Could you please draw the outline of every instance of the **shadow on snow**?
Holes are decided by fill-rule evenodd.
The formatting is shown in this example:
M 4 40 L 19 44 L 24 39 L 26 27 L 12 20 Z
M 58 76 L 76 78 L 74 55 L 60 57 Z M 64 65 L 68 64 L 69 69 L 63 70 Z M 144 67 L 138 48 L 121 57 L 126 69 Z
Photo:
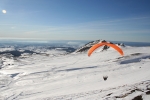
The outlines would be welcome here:
M 143 59 L 148 59 L 149 58 L 150 60 L 150 55 L 142 57 L 140 57 L 132 59 L 121 61 L 120 64 L 126 64 L 131 63 L 140 62 L 142 58 Z
M 98 67 L 96 66 L 91 66 L 93 67 L 89 67 L 77 68 L 73 68 L 61 70 L 57 70 L 58 72 L 65 71 L 74 71 L 79 70 L 90 69 Z

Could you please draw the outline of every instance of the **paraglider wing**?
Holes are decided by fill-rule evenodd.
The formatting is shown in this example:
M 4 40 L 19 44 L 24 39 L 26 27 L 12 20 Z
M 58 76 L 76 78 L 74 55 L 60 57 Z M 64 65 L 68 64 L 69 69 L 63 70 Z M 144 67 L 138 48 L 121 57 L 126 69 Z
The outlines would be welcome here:
M 98 44 L 96 44 L 91 47 L 88 52 L 88 56 L 90 56 L 94 50 L 95 50 L 101 46 L 105 45 L 102 43 Z
M 106 45 L 111 47 L 118 51 L 121 55 L 123 55 L 123 51 L 120 49 L 122 48 L 120 48 L 114 44 L 109 43 L 105 42 L 101 43 L 99 43 L 94 45 L 90 48 L 88 52 L 88 56 L 90 56 L 94 50 L 95 50 L 101 46 Z
M 124 55 L 122 49 L 117 46 L 114 44 L 107 43 L 107 45 L 113 48 L 119 52 L 121 56 L 122 55 L 123 56 Z

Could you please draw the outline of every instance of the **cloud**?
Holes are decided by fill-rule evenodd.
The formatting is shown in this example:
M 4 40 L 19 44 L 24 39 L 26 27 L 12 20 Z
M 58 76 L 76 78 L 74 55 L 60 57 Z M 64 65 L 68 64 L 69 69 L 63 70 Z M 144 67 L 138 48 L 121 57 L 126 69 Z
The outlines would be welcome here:
M 40 32 L 38 31 L 28 31 L 23 33 L 27 34 L 34 34 Z
M 13 26 L 12 25 L 11 29 L 15 29 L 17 27 Z

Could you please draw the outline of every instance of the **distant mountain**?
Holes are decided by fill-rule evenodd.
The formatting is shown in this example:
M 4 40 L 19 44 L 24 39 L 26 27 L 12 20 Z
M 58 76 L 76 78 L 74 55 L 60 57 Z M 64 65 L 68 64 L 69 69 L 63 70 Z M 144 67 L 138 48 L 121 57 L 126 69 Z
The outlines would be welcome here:
M 27 44 L 21 45 L 17 44 L 19 45 L 14 44 L 10 45 L 2 45 L 0 48 L 0 55 L 10 56 L 17 57 L 21 56 L 22 54 L 27 53 L 32 55 L 33 54 L 51 54 L 53 50 L 58 51 L 64 51 L 65 53 L 66 54 L 74 52 L 76 53 L 81 52 L 85 52 L 89 50 L 93 45 L 99 43 L 104 42 L 113 43 L 105 40 L 94 40 L 96 41 L 92 41 L 87 43 L 81 47 L 77 49 L 72 46 L 68 47 L 70 46 L 64 46 L 66 45 L 62 46 L 55 45 L 53 46 L 45 45 L 37 44 L 33 45 L 32 43 L 31 45 Z M 106 50 L 109 49 L 109 46 L 105 46 L 107 45 L 103 46 L 102 50 Z M 115 43 L 116 45 L 121 46 L 126 46 L 122 43 Z
M 81 52 L 85 52 L 89 50 L 92 46 L 98 43 L 105 42 L 106 42 L 118 45 L 119 46 L 125 47 L 124 43 L 114 43 L 104 40 L 94 40 L 96 41 L 92 41 L 86 44 L 75 51 L 76 53 Z M 109 46 L 104 45 L 102 49 L 102 50 L 106 50 L 109 49 Z

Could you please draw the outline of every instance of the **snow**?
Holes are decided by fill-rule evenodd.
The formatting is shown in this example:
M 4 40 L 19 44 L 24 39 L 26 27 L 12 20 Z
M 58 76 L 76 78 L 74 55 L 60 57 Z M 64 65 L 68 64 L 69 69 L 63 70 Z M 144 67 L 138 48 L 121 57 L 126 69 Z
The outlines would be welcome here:
M 92 57 L 88 57 L 87 52 L 81 53 L 77 53 L 65 54 L 67 53 L 58 49 L 47 51 L 49 55 L 34 54 L 32 55 L 25 55 L 25 54 L 20 57 L 13 59 L 14 58 L 1 57 L 1 61 L 4 62 L 0 71 L 0 100 L 131 100 L 137 97 L 141 98 L 144 100 L 149 100 L 150 96 L 149 92 L 150 90 L 150 47 L 133 47 L 127 46 L 122 48 L 124 52 L 124 57 L 120 56 L 118 52 L 111 48 L 106 51 L 101 52 L 99 49 L 90 56 Z M 108 79 L 105 81 L 103 80 L 103 76 L 108 76 Z

